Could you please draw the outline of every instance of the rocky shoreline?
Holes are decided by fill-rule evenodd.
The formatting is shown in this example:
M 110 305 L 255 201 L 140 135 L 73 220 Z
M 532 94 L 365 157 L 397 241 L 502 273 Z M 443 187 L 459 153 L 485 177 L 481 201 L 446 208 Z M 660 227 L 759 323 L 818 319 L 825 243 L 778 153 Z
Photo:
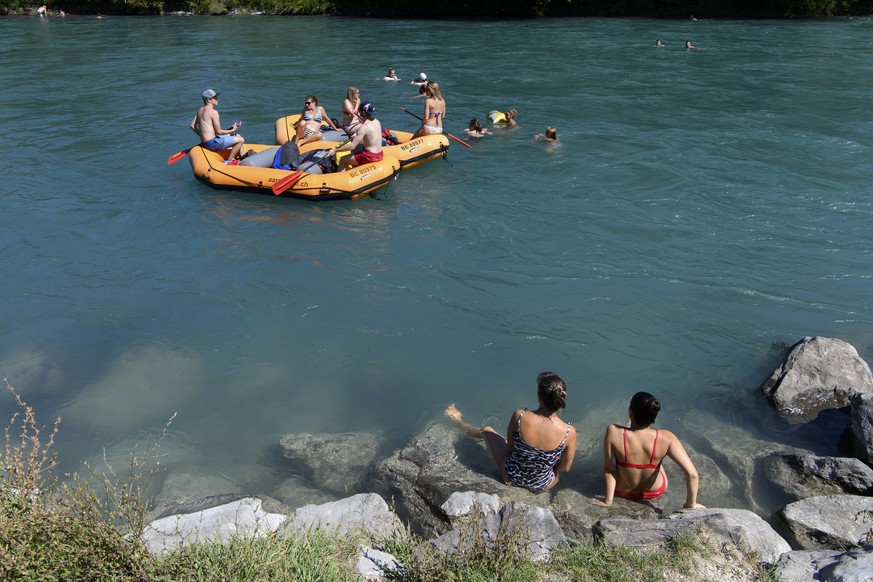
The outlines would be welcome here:
M 792 423 L 808 423 L 824 410 L 849 408 L 850 415 L 843 443 L 852 456 L 830 457 L 738 433 L 718 417 L 695 418 L 704 446 L 687 447 L 700 475 L 701 499 L 722 499 L 722 508 L 679 511 L 685 492 L 668 493 L 654 505 L 619 499 L 609 508 L 590 506 L 582 492 L 600 492 L 602 475 L 569 474 L 555 489 L 539 494 L 505 485 L 494 477 L 493 463 L 481 443 L 456 431 L 446 423 L 429 426 L 402 449 L 391 451 L 384 436 L 369 434 L 317 435 L 288 433 L 280 441 L 281 454 L 295 476 L 265 496 L 245 497 L 239 492 L 189 502 L 166 486 L 156 498 L 157 507 L 148 540 L 155 552 L 176 547 L 183 540 L 222 539 L 220 522 L 236 531 L 303 531 L 314 526 L 341 532 L 360 527 L 377 538 L 401 531 L 404 525 L 448 551 L 460 542 L 459 530 L 475 522 L 478 532 L 492 532 L 509 524 L 524 524 L 531 559 L 547 559 L 549 549 L 575 540 L 624 544 L 643 549 L 661 547 L 679 532 L 702 532 L 753 557 L 764 565 L 776 565 L 777 579 L 863 580 L 859 573 L 873 572 L 873 424 L 873 378 L 869 367 L 850 344 L 833 338 L 807 337 L 790 348 L 782 364 L 766 379 L 760 389 L 781 416 Z M 580 456 L 600 456 L 600 422 L 596 423 L 598 435 L 580 435 Z M 764 488 L 786 501 L 777 512 L 768 511 L 759 498 Z M 671 463 L 665 466 L 674 490 L 683 477 Z M 195 500 L 199 489 L 195 486 L 183 496 Z M 206 511 L 222 517 L 204 518 Z

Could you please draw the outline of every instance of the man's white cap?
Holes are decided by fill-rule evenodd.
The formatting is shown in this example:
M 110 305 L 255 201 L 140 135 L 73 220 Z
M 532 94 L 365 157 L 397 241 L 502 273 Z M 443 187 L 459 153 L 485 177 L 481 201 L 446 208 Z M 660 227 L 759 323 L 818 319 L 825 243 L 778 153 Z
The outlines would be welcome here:
M 422 72 L 422 73 L 419 74 L 418 79 L 422 80 L 426 80 L 427 78 L 426 74 Z

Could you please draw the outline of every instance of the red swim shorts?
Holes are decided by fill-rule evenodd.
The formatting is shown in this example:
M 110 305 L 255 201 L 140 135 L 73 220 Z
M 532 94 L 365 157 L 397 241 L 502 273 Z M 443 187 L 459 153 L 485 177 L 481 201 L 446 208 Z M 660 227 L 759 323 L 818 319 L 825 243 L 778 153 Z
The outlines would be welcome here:
M 354 155 L 354 159 L 358 165 L 363 165 L 363 164 L 381 161 L 383 158 L 383 152 L 374 153 L 365 151 Z

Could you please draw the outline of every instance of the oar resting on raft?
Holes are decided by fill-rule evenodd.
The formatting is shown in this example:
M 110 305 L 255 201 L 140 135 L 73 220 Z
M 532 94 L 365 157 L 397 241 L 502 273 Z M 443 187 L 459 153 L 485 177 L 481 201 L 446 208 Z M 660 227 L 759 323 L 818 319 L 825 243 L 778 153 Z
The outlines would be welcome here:
M 306 174 L 305 170 L 310 168 L 314 165 L 318 163 L 318 160 L 314 160 L 304 167 L 295 171 L 291 174 L 275 183 L 271 189 L 274 195 L 278 196 L 288 189 L 292 187 Z M 351 139 L 336 147 L 343 147 L 352 141 Z
M 452 135 L 453 134 L 446 133 L 447 137 L 448 137 L 459 143 L 464 146 L 470 149 L 473 149 L 472 146 L 465 142 Z M 401 110 L 402 110 L 423 122 L 423 118 L 411 112 L 407 109 L 401 106 Z

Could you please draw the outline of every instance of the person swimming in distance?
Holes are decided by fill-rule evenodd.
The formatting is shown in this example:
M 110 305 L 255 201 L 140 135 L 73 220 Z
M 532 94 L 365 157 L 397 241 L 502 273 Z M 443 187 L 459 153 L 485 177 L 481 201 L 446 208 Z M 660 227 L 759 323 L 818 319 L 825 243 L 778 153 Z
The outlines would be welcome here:
M 400 79 L 396 74 L 394 68 L 388 68 L 388 71 L 386 75 L 383 79 L 383 80 L 388 81 L 399 81 Z
M 412 80 L 410 84 L 423 85 L 427 84 L 427 76 L 426 74 L 422 72 L 416 78 Z
M 688 50 L 697 49 L 697 47 L 692 44 L 690 40 L 686 40 L 685 45 L 685 49 Z
M 465 133 L 470 136 L 480 138 L 487 134 L 488 132 L 487 128 L 484 128 L 479 120 L 475 118 L 470 120 L 467 130 L 465 128 Z
M 685 475 L 686 483 L 686 499 L 682 507 L 692 509 L 705 507 L 697 502 L 699 477 L 694 465 L 678 438 L 669 430 L 656 430 L 651 428 L 661 408 L 661 403 L 648 392 L 637 392 L 630 400 L 628 411 L 628 426 L 609 424 L 603 440 L 605 495 L 589 499 L 590 504 L 609 507 L 616 496 L 636 500 L 646 501 L 660 497 L 667 489 L 667 477 L 663 467 L 663 460 L 668 457 L 676 463 Z
M 548 126 L 543 134 L 537 134 L 534 136 L 534 140 L 541 141 L 558 142 L 557 131 L 555 127 Z
M 660 48 L 664 47 L 664 45 L 661 40 L 662 39 L 656 39 L 656 40 L 653 46 L 656 48 Z

